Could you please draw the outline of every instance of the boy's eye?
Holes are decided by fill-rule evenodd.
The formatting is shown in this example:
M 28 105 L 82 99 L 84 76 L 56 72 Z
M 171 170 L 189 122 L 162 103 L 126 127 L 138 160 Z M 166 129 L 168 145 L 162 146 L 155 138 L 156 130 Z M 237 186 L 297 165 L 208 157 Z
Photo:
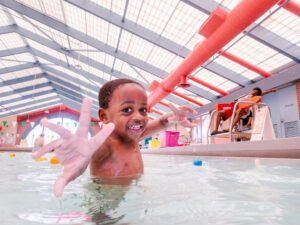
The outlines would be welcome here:
M 132 112 L 132 108 L 128 107 L 126 108 L 125 108 L 122 110 L 123 112 L 128 113 Z
M 141 107 L 140 112 L 145 113 L 147 113 L 147 108 L 142 108 Z

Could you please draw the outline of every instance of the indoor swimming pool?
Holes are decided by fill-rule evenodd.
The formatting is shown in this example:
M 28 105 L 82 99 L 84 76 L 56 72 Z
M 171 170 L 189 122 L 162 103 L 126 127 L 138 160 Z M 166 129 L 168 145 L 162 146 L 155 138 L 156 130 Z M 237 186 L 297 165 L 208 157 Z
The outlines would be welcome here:
M 120 185 L 108 184 L 104 181 L 92 181 L 87 170 L 83 175 L 68 185 L 61 200 L 55 198 L 53 194 L 53 185 L 56 178 L 62 171 L 61 165 L 52 165 L 47 161 L 37 162 L 31 159 L 30 153 L 15 153 L 15 157 L 9 157 L 10 152 L 0 152 L 0 160 L 2 167 L 0 174 L 1 179 L 0 193 L 1 197 L 0 210 L 2 214 L 1 224 L 20 224 L 24 225 L 33 224 L 154 224 L 244 224 L 273 224 L 297 224 L 300 220 L 300 160 L 290 159 L 206 157 L 186 156 L 143 155 L 145 168 L 144 175 L 131 181 L 129 185 Z M 202 166 L 196 166 L 192 163 L 196 160 L 202 160 Z

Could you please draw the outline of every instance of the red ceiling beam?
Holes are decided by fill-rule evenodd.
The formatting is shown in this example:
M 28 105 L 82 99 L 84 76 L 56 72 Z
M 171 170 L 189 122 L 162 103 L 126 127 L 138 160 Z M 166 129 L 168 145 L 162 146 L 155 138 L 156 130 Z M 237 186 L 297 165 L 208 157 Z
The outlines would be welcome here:
M 164 115 L 165 114 L 153 108 L 151 108 L 150 111 L 150 113 L 155 113 L 160 115 Z
M 180 93 L 175 91 L 173 91 L 172 94 L 176 95 L 188 101 L 198 105 L 201 106 L 203 106 L 203 103 L 199 102 L 195 100 Z
M 224 96 L 228 95 L 229 93 L 225 91 L 210 84 L 195 77 L 189 77 L 189 79 L 193 80 L 193 81 L 202 85 L 214 91 L 219 93 Z
M 222 55 L 222 56 L 235 62 L 257 73 L 266 78 L 272 76 L 272 74 L 250 63 L 228 52 L 221 50 L 217 52 L 219 53 L 218 54 Z
M 228 13 L 220 8 L 216 8 L 216 9 L 202 26 L 199 31 L 200 34 L 206 37 L 201 43 L 197 45 L 194 49 L 177 68 L 166 77 L 150 94 L 148 100 L 149 109 L 150 108 L 160 101 L 173 91 L 176 86 L 180 83 L 182 75 L 183 77 L 189 76 L 195 70 L 221 49 L 235 37 L 260 17 L 278 2 L 278 0 L 265 0 L 261 1 L 247 0 L 243 0 L 233 9 Z

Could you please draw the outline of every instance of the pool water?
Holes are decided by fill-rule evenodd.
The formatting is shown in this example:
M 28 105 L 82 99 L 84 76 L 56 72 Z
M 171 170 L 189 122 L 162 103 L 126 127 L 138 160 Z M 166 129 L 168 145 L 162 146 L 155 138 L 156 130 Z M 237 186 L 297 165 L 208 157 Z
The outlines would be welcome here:
M 1 225 L 54 224 L 172 224 L 270 224 L 299 224 L 300 218 L 300 160 L 210 157 L 143 155 L 145 167 L 145 173 L 139 179 L 133 179 L 130 185 L 116 185 L 101 181 L 94 181 L 90 178 L 88 170 L 80 177 L 68 185 L 61 200 L 55 198 L 53 194 L 53 185 L 56 178 L 62 171 L 62 167 L 58 165 L 52 165 L 47 161 L 36 162 L 32 160 L 29 153 L 15 153 L 15 157 L 9 157 L 9 152 L 0 152 L 0 161 L 2 168 L 0 172 L 0 197 Z M 196 166 L 192 163 L 196 160 L 202 160 L 202 166 Z

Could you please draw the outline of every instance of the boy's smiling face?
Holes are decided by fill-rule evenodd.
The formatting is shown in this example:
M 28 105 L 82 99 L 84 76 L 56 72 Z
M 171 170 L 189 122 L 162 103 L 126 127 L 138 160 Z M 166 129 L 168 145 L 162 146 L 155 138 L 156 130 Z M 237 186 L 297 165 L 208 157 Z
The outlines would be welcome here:
M 134 83 L 130 83 L 126 84 L 123 84 L 116 88 L 111 96 L 108 108 L 106 109 L 100 109 L 99 116 L 101 120 L 105 123 L 112 122 L 116 125 L 113 134 L 125 141 L 129 141 L 136 140 L 138 141 L 145 129 L 147 122 L 148 124 L 147 107 L 147 97 L 145 89 L 139 85 Z M 101 110 L 104 113 L 101 114 Z

